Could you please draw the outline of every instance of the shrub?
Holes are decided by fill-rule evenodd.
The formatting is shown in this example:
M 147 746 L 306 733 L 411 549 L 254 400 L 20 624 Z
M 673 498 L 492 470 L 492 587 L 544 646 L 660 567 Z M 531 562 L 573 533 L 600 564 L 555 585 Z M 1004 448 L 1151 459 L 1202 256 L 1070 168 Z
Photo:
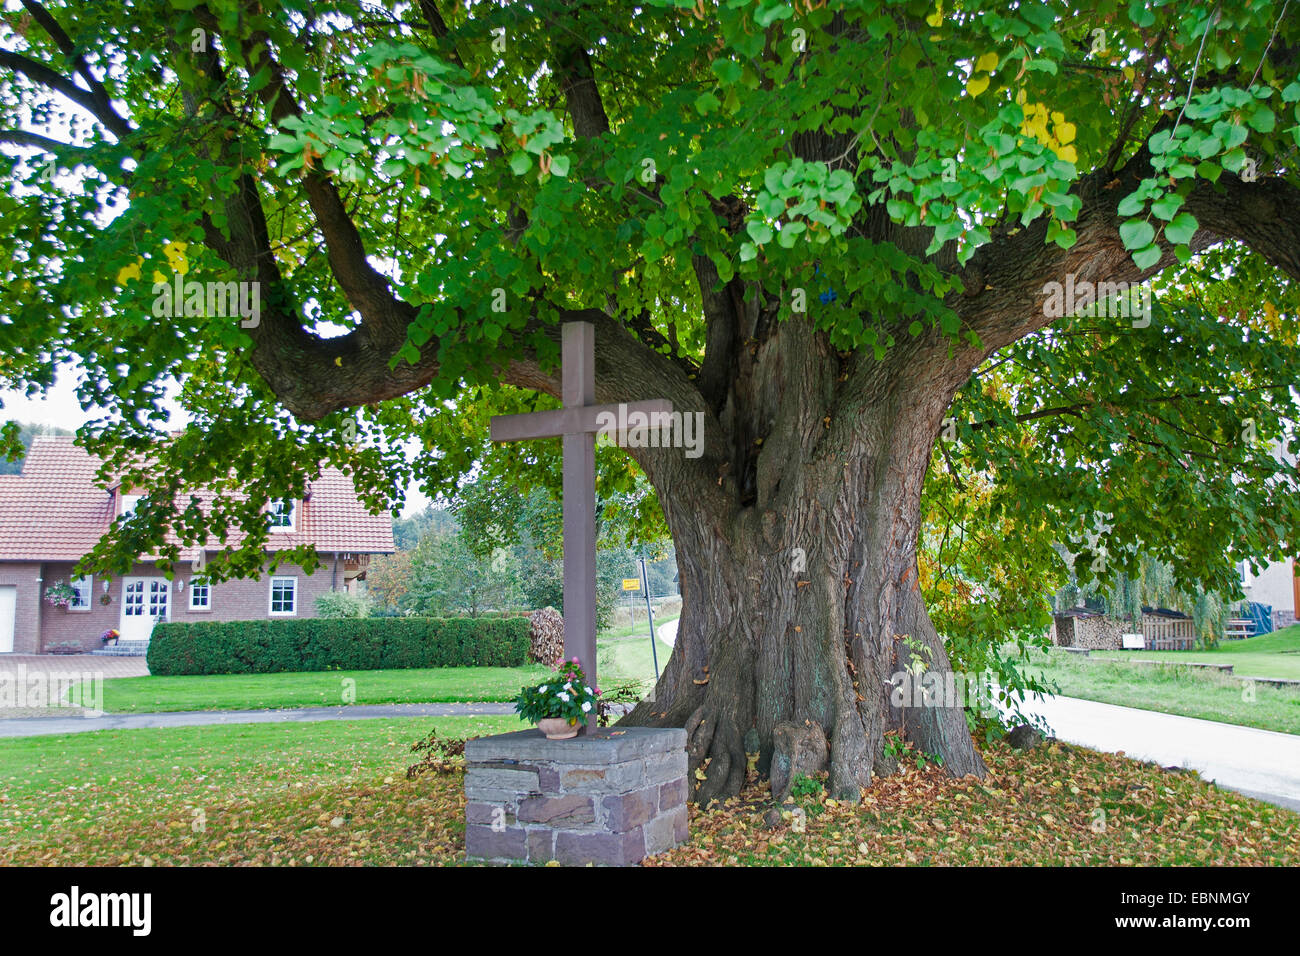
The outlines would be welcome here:
M 230 674 L 468 666 L 522 666 L 528 662 L 528 618 L 378 618 L 323 618 L 184 623 L 162 622 L 155 626 L 146 657 L 151 674 L 158 675 Z
M 348 618 L 353 619 L 370 617 L 373 609 L 373 603 L 368 596 L 342 591 L 329 591 L 318 596 L 315 601 L 316 615 L 321 618 Z

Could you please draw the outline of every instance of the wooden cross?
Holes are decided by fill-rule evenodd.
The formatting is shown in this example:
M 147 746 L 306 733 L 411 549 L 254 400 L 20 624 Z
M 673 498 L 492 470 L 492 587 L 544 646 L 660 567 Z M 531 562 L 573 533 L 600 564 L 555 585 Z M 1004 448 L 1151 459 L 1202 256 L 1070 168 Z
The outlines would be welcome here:
M 591 685 L 598 686 L 596 632 L 596 554 L 594 449 L 602 415 L 619 415 L 620 405 L 594 405 L 594 326 L 587 322 L 569 322 L 562 325 L 561 386 L 563 408 L 553 410 L 492 417 L 490 425 L 491 439 L 496 442 L 562 437 L 563 563 L 564 567 L 563 606 L 565 657 L 578 657 Z M 634 411 L 645 412 L 653 422 L 653 416 L 671 413 L 673 405 L 665 399 L 626 403 L 623 421 Z M 590 729 L 595 726 L 595 712 L 587 724 Z

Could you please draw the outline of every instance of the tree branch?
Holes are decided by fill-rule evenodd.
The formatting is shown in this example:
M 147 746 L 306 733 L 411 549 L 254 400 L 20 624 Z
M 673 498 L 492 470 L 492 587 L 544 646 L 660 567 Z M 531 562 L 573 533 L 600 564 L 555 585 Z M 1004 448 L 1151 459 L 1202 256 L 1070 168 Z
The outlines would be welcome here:
M 30 81 L 62 95 L 94 117 L 107 129 L 120 139 L 131 132 L 130 126 L 110 108 L 106 113 L 101 110 L 100 104 L 94 95 L 78 86 L 69 79 L 46 64 L 28 58 L 18 53 L 0 49 L 0 65 L 24 76 Z
M 129 122 L 117 113 L 106 88 L 90 69 L 88 64 L 67 33 L 42 4 L 31 0 L 21 0 L 24 7 L 53 40 L 87 85 L 96 108 L 93 112 L 108 129 L 121 140 L 132 131 Z

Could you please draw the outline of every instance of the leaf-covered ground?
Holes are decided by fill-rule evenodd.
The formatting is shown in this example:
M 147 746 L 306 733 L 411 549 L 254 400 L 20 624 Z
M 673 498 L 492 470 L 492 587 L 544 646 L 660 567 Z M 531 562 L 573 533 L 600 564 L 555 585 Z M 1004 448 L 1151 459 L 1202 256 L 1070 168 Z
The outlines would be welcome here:
M 221 864 L 331 865 L 463 863 L 463 777 L 457 759 L 409 780 L 405 769 L 419 759 L 410 746 L 435 728 L 446 738 L 518 729 L 514 718 L 411 719 L 122 731 L 0 741 L 0 864 L 166 865 Z M 939 770 L 910 770 L 877 783 L 856 807 L 809 795 L 770 829 L 764 818 L 771 805 L 765 785 L 752 785 L 739 800 L 707 812 L 692 810 L 690 843 L 650 861 L 653 865 L 994 864 L 1299 864 L 1300 816 L 1204 784 L 1192 776 L 1067 746 L 1052 745 L 1024 755 L 998 746 L 986 753 L 991 775 L 983 781 L 950 779 Z

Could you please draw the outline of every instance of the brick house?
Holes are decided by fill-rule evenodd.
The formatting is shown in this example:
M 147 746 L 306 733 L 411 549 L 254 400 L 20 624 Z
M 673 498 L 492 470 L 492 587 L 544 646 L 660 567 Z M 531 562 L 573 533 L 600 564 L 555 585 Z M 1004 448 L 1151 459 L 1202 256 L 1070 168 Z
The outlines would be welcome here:
M 347 475 L 328 467 L 301 501 L 276 503 L 271 516 L 272 532 L 268 552 L 312 543 L 323 564 L 310 576 L 298 565 L 281 565 L 259 577 L 194 586 L 192 563 L 199 550 L 182 548 L 182 560 L 169 581 L 151 560 L 143 559 L 126 575 L 74 577 L 74 567 L 108 529 L 114 517 L 128 512 L 140 498 L 119 486 L 104 487 L 95 477 L 99 462 L 69 437 L 35 437 L 19 475 L 0 476 L 0 653 L 46 653 L 55 648 L 99 649 L 103 631 L 116 627 L 123 641 L 147 642 L 155 621 L 241 620 L 315 615 L 315 598 L 332 590 L 359 590 L 371 555 L 394 552 L 391 517 L 367 513 Z M 47 588 L 61 580 L 77 591 L 68 607 L 59 607 L 43 599 Z

